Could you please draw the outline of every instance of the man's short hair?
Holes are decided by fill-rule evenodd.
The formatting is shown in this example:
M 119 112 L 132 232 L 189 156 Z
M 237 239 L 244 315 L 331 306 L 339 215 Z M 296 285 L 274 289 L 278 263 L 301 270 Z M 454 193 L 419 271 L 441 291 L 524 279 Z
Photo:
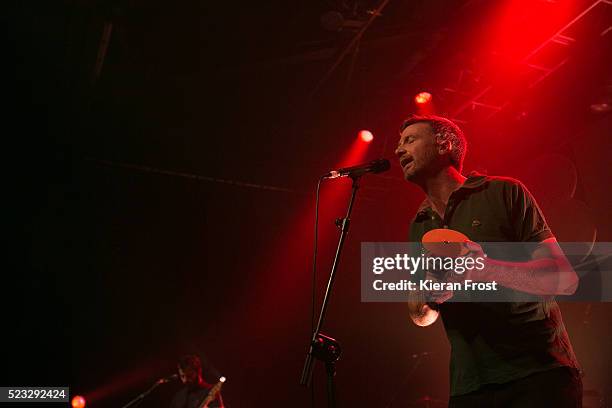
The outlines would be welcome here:
M 400 134 L 410 125 L 423 122 L 429 124 L 435 136 L 440 138 L 444 141 L 450 141 L 453 147 L 450 156 L 451 164 L 461 173 L 463 162 L 467 149 L 467 142 L 463 132 L 455 123 L 448 119 L 440 116 L 432 115 L 411 115 L 401 124 L 399 131 Z
M 181 357 L 178 362 L 178 366 L 183 370 L 190 369 L 194 370 L 198 373 L 202 373 L 202 364 L 200 359 L 197 355 L 193 354 L 189 354 Z

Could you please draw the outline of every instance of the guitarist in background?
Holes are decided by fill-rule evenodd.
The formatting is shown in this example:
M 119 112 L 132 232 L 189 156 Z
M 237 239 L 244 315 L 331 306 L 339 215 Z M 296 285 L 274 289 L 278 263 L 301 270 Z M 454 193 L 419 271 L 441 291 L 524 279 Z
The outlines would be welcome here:
M 467 141 L 458 126 L 449 120 L 438 116 L 411 116 L 400 126 L 400 139 L 395 153 L 399 160 L 405 179 L 419 186 L 427 196 L 410 225 L 410 242 L 420 242 L 424 234 L 433 229 L 452 229 L 477 242 L 534 242 L 536 249 L 521 262 L 497 259 L 492 253 L 487 257 L 482 272 L 476 269 L 453 277 L 457 282 L 463 279 L 484 282 L 496 281 L 499 286 L 537 295 L 549 296 L 574 293 L 578 279 L 559 247 L 533 197 L 519 181 L 510 178 L 486 176 L 472 173 L 466 178 L 461 172 Z M 420 326 L 430 325 L 441 315 L 451 348 L 450 367 L 450 408 L 474 407 L 582 407 L 582 384 L 576 359 L 557 304 L 554 300 L 534 302 L 480 303 L 444 302 L 451 297 L 443 293 L 435 296 L 436 302 L 426 303 L 422 300 L 409 302 L 409 313 L 414 323 Z M 484 257 L 483 249 L 474 242 L 468 242 L 469 257 Z
M 185 355 L 178 360 L 178 372 L 180 380 L 184 385 L 182 389 L 176 393 L 171 402 L 170 408 L 201 408 L 209 394 L 216 393 L 217 394 L 207 406 L 211 408 L 224 408 L 223 400 L 221 395 L 217 388 L 205 382 L 202 376 L 202 366 L 200 358 L 196 355 Z

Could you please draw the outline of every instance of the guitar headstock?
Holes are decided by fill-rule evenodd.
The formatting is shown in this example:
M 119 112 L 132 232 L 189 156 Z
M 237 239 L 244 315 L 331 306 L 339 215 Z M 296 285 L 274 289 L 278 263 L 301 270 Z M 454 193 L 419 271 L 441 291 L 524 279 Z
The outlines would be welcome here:
M 218 393 L 225 382 L 226 381 L 226 377 L 222 376 L 219 379 L 219 380 L 211 389 L 209 393 L 209 394 L 213 395 L 212 394 L 216 395 Z

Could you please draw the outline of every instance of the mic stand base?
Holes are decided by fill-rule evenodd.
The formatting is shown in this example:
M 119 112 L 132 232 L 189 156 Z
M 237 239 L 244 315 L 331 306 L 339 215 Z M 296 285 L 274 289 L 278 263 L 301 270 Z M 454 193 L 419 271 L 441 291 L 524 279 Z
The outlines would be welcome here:
M 335 387 L 335 383 L 334 379 L 336 372 L 335 366 L 335 362 L 326 362 L 327 381 L 327 385 L 328 407 L 331 408 L 336 408 Z

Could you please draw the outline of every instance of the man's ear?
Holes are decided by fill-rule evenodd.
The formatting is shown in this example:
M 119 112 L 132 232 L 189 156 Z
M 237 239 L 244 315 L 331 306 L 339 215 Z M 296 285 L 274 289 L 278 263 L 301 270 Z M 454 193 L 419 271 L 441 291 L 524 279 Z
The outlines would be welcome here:
M 438 146 L 438 153 L 441 155 L 449 153 L 453 150 L 453 145 L 451 141 L 449 140 L 440 140 L 437 142 Z

